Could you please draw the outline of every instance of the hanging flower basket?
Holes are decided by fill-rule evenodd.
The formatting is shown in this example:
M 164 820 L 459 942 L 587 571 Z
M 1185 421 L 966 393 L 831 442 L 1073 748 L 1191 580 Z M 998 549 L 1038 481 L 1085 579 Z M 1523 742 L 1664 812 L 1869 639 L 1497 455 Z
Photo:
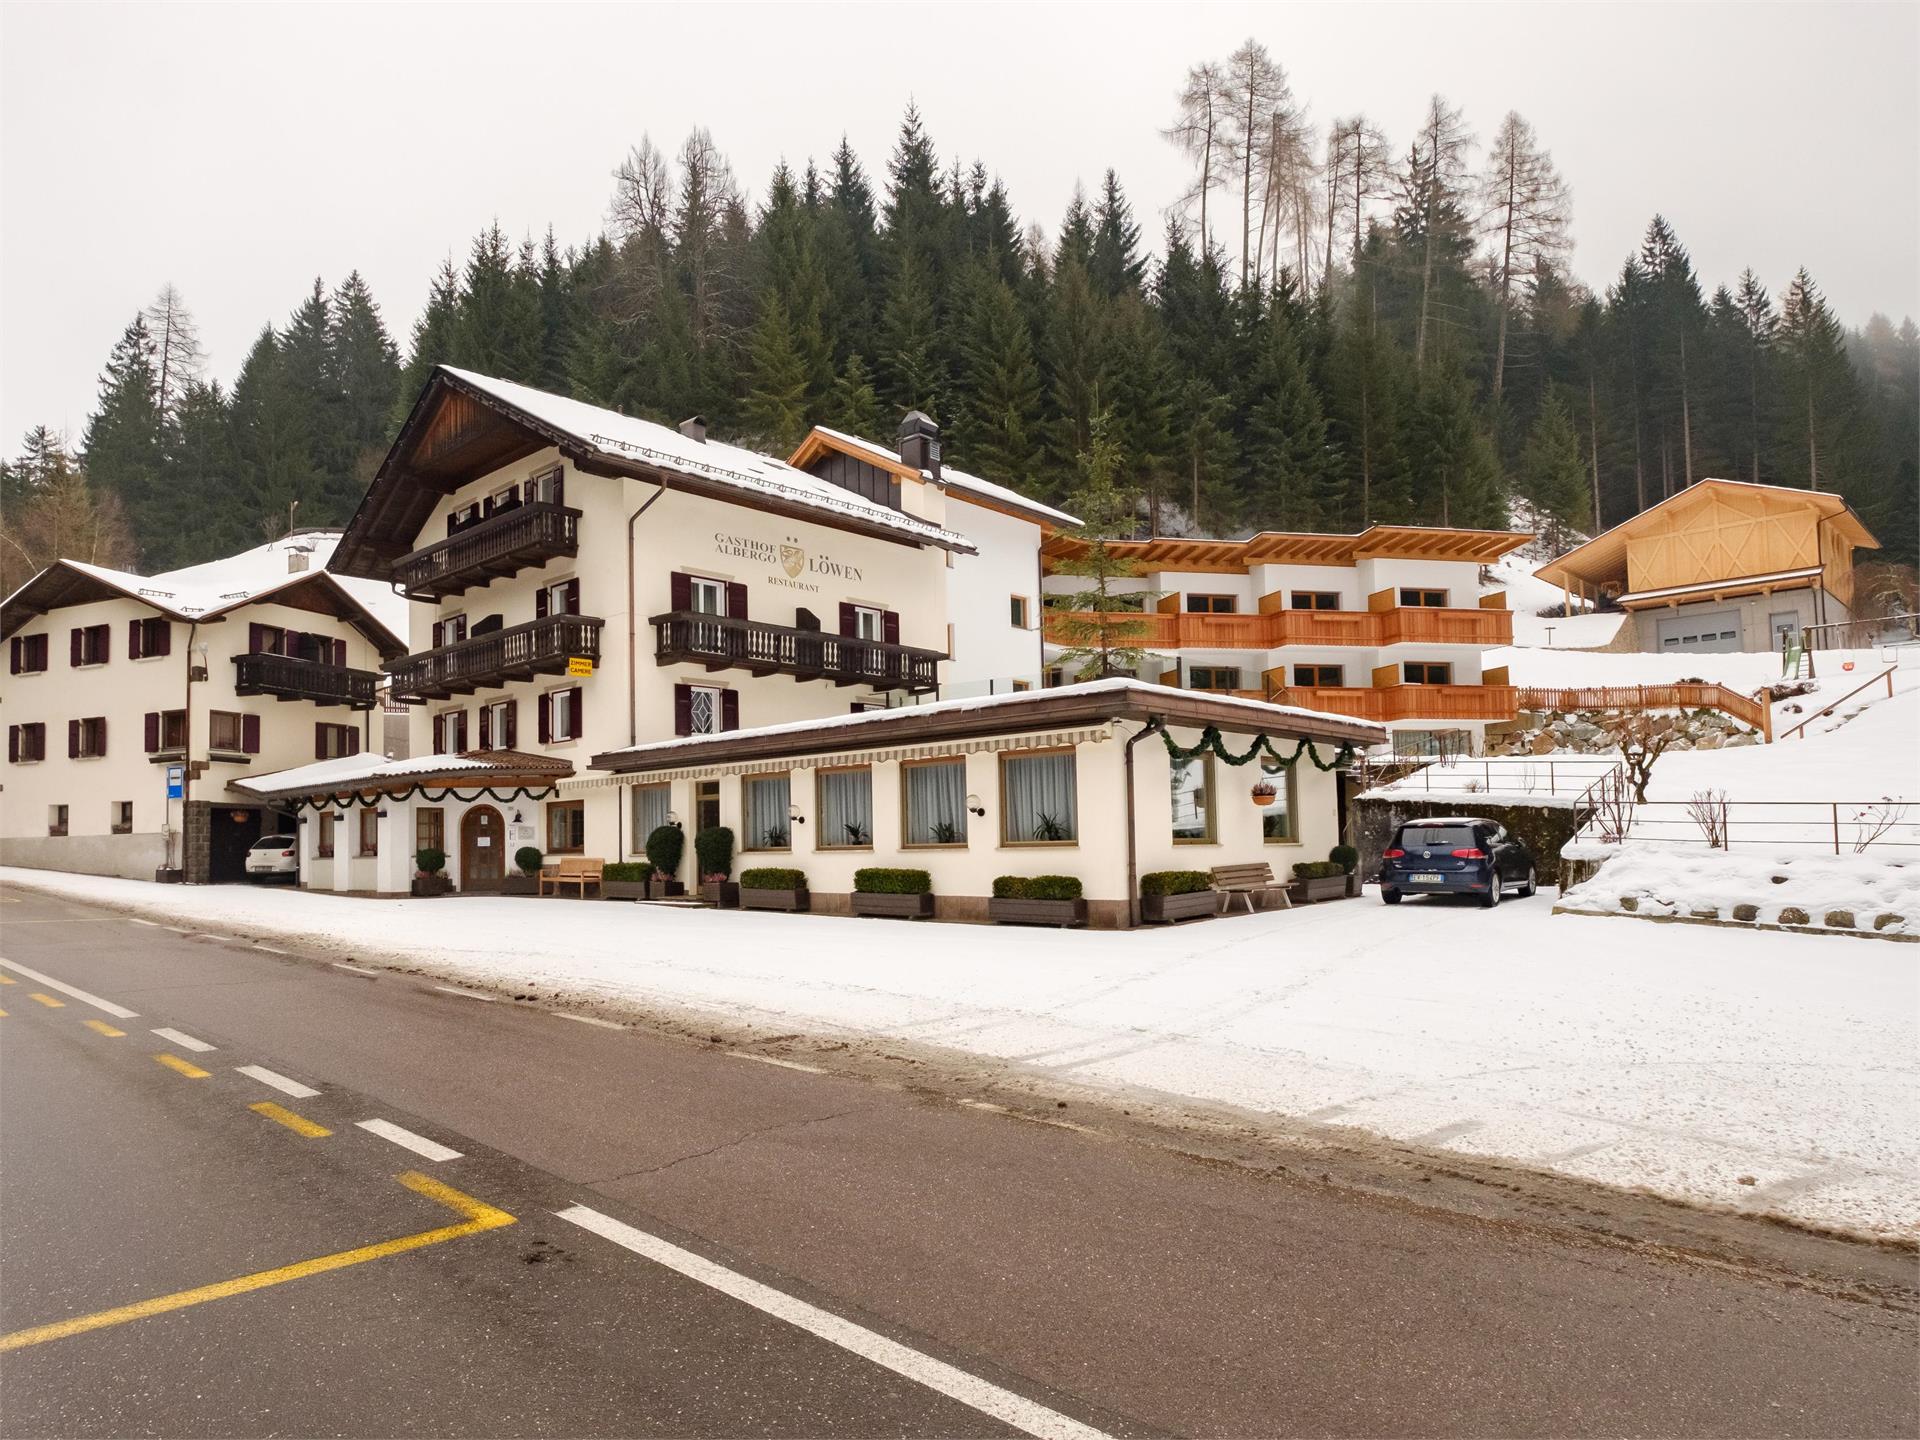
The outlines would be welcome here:
M 1256 783 L 1252 788 L 1250 794 L 1253 804 L 1259 807 L 1264 807 L 1272 805 L 1277 797 L 1277 788 L 1269 782 L 1263 781 Z

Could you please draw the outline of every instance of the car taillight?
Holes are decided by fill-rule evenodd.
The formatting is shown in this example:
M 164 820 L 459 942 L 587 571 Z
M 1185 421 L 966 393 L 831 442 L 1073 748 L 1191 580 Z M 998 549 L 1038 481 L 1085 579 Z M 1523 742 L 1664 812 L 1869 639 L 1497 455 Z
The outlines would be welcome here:
M 293 849 L 288 849 L 281 852 L 282 858 L 294 858 L 296 853 Z
M 1388 859 L 1404 858 L 1405 853 L 1404 849 L 1398 848 L 1391 848 L 1383 852 L 1383 858 Z
M 1454 858 L 1478 860 L 1487 858 L 1485 852 L 1478 848 L 1462 848 L 1453 850 L 1451 854 Z

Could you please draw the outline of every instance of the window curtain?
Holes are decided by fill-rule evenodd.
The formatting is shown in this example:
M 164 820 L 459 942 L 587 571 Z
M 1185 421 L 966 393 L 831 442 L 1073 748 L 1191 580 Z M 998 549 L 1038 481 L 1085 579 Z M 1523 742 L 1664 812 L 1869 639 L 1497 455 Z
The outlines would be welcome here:
M 657 829 L 667 824 L 667 817 L 670 807 L 670 789 L 665 785 L 634 787 L 631 793 L 632 801 L 633 850 L 638 854 L 644 854 L 647 838 Z
M 1077 841 L 1077 794 L 1075 754 L 1008 755 L 1004 760 L 1004 840 L 1011 842 L 1034 841 Z
M 747 834 L 743 849 L 790 849 L 790 777 L 786 775 L 753 778 L 746 782 L 746 808 Z
M 817 842 L 820 848 L 868 846 L 873 840 L 871 772 L 864 769 L 823 772 L 819 777 L 818 833 Z
M 963 844 L 967 842 L 966 766 L 964 761 L 905 767 L 907 845 L 955 843 Z

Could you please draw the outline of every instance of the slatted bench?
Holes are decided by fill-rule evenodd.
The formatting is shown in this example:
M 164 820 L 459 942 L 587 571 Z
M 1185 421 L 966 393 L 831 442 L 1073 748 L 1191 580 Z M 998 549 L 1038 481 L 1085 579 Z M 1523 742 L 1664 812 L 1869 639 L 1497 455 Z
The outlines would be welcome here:
M 1221 913 L 1225 913 L 1236 895 L 1245 901 L 1249 914 L 1255 909 L 1254 896 L 1278 895 L 1283 908 L 1291 908 L 1291 900 L 1286 886 L 1275 879 L 1270 864 L 1266 862 L 1251 863 L 1213 867 L 1210 872 L 1211 888 L 1221 893 Z
M 580 898 L 585 899 L 588 885 L 598 889 L 602 886 L 605 860 L 597 858 L 569 858 L 542 869 L 539 882 L 539 894 L 559 893 L 561 887 L 571 885 L 577 888 Z

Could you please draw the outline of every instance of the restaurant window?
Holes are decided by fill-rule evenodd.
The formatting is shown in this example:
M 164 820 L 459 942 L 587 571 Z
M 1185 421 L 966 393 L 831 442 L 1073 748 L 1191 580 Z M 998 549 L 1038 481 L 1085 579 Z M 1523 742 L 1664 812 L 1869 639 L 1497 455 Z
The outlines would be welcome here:
M 1212 594 L 1188 594 L 1186 598 L 1186 608 L 1189 613 L 1231 614 L 1237 612 L 1237 599 L 1234 595 Z
M 133 829 L 133 801 L 117 801 L 112 803 L 110 824 L 111 834 L 131 834 Z
M 1431 589 L 1415 587 L 1400 587 L 1398 604 L 1403 607 L 1446 608 L 1448 603 L 1448 592 L 1443 589 Z
M 1263 808 L 1261 818 L 1263 839 L 1268 843 L 1295 843 L 1298 838 L 1296 830 L 1296 785 L 1293 767 L 1284 767 L 1264 757 L 1261 764 L 1264 779 L 1273 784 L 1277 792 L 1271 804 Z
M 1344 667 L 1339 665 L 1297 664 L 1293 668 L 1293 685 L 1301 687 L 1337 688 L 1344 686 Z
M 1450 683 L 1451 667 L 1449 663 L 1410 661 L 1404 663 L 1403 670 L 1405 682 L 1411 684 L 1445 685 Z
M 546 807 L 547 835 L 545 848 L 550 853 L 582 853 L 585 847 L 584 801 L 549 802 Z
M 1014 629 L 1029 629 L 1029 598 L 1022 595 L 1012 595 L 1010 599 L 1010 622 Z
M 364 857 L 378 855 L 379 812 L 374 806 L 363 806 L 357 812 L 357 854 Z
M 789 815 L 791 803 L 790 776 L 784 774 L 750 777 L 744 781 L 746 849 L 782 850 L 791 848 L 791 821 Z
M 1292 610 L 1339 610 L 1341 606 L 1339 592 L 1300 591 L 1296 590 L 1290 593 L 1289 605 Z
M 824 770 L 817 773 L 816 818 L 819 827 L 815 842 L 820 849 L 870 847 L 873 842 L 873 822 L 871 770 L 864 767 Z
M 335 833 L 336 817 L 333 812 L 323 812 L 317 816 L 316 856 L 320 858 L 332 858 L 335 853 Z
M 1190 666 L 1188 672 L 1190 690 L 1220 690 L 1229 691 L 1241 689 L 1241 670 L 1237 667 L 1204 666 Z
M 1171 836 L 1175 843 L 1211 843 L 1214 839 L 1211 756 L 1203 754 L 1185 759 L 1170 759 Z
M 905 763 L 901 768 L 905 825 L 904 843 L 908 846 L 965 845 L 968 839 L 967 778 L 964 759 Z
M 644 854 L 647 841 L 654 831 L 668 824 L 671 791 L 668 784 L 656 784 L 634 787 L 631 791 L 631 812 L 632 850 L 637 854 Z
M 443 809 L 436 807 L 420 807 L 415 810 L 416 832 L 416 851 L 431 849 L 445 852 L 445 817 Z
M 65 804 L 53 804 L 48 806 L 48 834 L 55 837 L 66 836 L 68 832 L 69 807 Z
M 1069 844 L 1077 842 L 1077 784 L 1076 755 L 1072 749 L 1011 753 L 1001 756 L 1002 839 L 1005 844 Z
M 720 789 L 718 780 L 698 781 L 695 792 L 695 833 L 720 826 Z

